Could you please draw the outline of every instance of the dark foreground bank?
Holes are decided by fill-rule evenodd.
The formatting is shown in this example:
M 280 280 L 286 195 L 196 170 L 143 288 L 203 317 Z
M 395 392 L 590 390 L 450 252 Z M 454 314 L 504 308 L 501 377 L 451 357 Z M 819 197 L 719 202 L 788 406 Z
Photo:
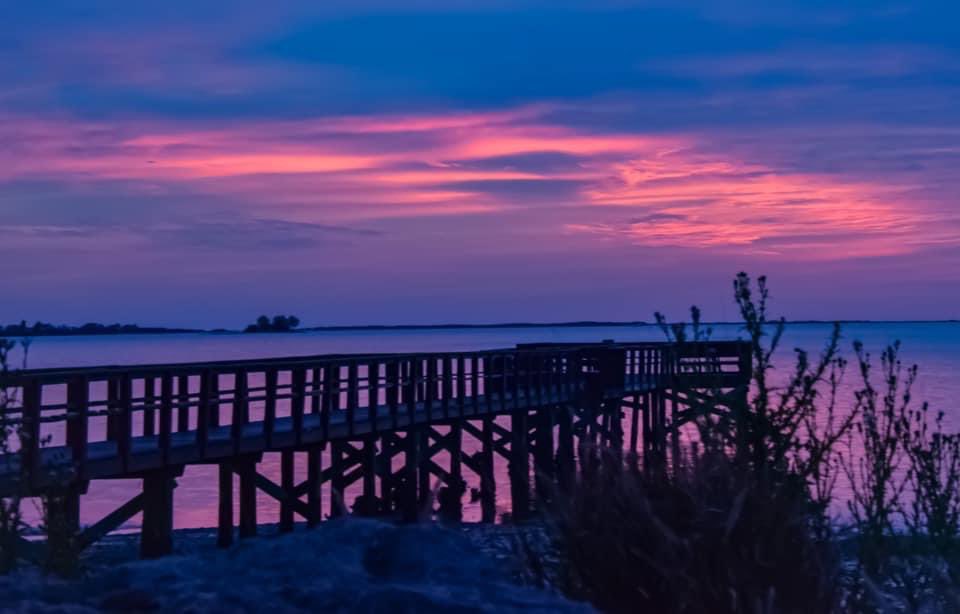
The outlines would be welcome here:
M 376 521 L 352 519 L 330 521 L 313 530 L 246 541 L 226 551 L 209 549 L 210 533 L 194 530 L 177 541 L 182 545 L 176 555 L 153 561 L 132 561 L 136 541 L 123 536 L 114 537 L 87 560 L 80 579 L 60 580 L 27 568 L 0 579 L 0 610 L 22 612 L 101 612 L 105 611 L 198 612 L 494 612 L 591 612 L 589 607 L 566 600 L 549 591 L 521 585 L 522 564 L 511 552 L 515 537 L 509 527 L 486 527 L 475 529 L 450 529 L 430 524 L 397 526 Z

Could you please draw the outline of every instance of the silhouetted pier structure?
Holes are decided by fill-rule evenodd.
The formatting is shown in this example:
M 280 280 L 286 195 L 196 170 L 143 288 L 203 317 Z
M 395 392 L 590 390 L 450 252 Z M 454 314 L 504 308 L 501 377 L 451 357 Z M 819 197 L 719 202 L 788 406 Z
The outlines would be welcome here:
M 292 530 L 296 515 L 312 525 L 322 521 L 321 490 L 327 484 L 330 516 L 344 513 L 344 491 L 354 483 L 362 494 L 353 502 L 353 513 L 416 519 L 439 485 L 440 516 L 459 518 L 461 497 L 474 483 L 485 521 L 493 521 L 496 511 L 495 456 L 508 460 L 512 518 L 522 520 L 535 509 L 538 497 L 568 486 L 595 448 L 636 454 L 646 465 L 680 457 L 681 427 L 705 406 L 714 411 L 744 401 L 750 377 L 750 347 L 740 342 L 604 344 L 529 344 L 501 350 L 443 353 L 335 355 L 181 364 L 33 370 L 11 373 L 2 384 L 19 400 L 6 416 L 22 433 L 18 451 L 0 457 L 0 493 L 42 497 L 61 528 L 48 539 L 71 539 L 74 548 L 86 547 L 142 510 L 141 554 L 149 558 L 171 552 L 175 482 L 188 464 L 216 464 L 219 468 L 219 545 L 230 546 L 235 534 L 233 476 L 239 475 L 239 537 L 257 534 L 256 494 L 259 489 L 279 501 L 281 531 Z M 80 502 L 91 480 L 141 478 L 143 491 L 90 527 L 79 527 Z M 257 470 L 265 452 L 279 452 L 282 476 L 278 484 Z M 306 461 L 305 481 L 295 482 L 295 461 Z

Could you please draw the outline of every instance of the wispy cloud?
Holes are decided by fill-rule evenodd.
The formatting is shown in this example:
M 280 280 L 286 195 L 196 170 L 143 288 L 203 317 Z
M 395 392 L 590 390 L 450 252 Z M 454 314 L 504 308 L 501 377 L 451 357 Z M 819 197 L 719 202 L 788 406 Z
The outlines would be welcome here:
M 289 121 L 248 122 L 238 127 L 210 123 L 198 130 L 169 122 L 124 121 L 103 123 L 56 118 L 8 118 L 2 136 L 18 146 L 2 158 L 2 179 L 9 181 L 37 178 L 66 182 L 115 181 L 180 189 L 248 202 L 252 213 L 303 225 L 425 215 L 457 215 L 536 207 L 541 211 L 572 206 L 634 210 L 625 221 L 591 219 L 589 208 L 580 220 L 563 224 L 566 230 L 601 235 L 647 245 L 670 245 L 708 249 L 742 249 L 814 259 L 909 253 L 929 245 L 960 241 L 956 222 L 911 200 L 910 188 L 886 177 L 858 177 L 785 169 L 711 149 L 709 134 L 648 134 L 576 129 L 551 121 L 549 104 L 498 112 L 427 115 L 350 116 Z M 198 222 L 189 236 L 209 234 L 211 245 L 230 232 Z M 562 202 L 544 202 L 524 185 L 558 186 L 548 196 L 565 195 Z M 559 168 L 539 163 L 543 155 L 561 155 L 572 163 Z

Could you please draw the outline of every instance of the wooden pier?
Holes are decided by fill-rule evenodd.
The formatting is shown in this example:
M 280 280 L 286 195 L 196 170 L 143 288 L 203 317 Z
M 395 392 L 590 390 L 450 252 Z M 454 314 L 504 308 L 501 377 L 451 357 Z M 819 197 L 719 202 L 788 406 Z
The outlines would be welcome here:
M 257 533 L 256 496 L 260 490 L 279 502 L 281 531 L 291 531 L 298 515 L 311 525 L 345 512 L 416 520 L 434 497 L 440 508 L 429 510 L 442 518 L 458 520 L 463 496 L 471 490 L 479 496 L 484 522 L 496 519 L 495 457 L 507 459 L 512 519 L 522 522 L 548 494 L 570 485 L 594 450 L 605 448 L 634 455 L 645 464 L 665 464 L 679 457 L 682 428 L 709 396 L 712 411 L 745 400 L 750 377 L 749 346 L 740 342 L 606 344 L 529 344 L 501 350 L 451 353 L 332 355 L 224 362 L 18 371 L 0 382 L 18 402 L 6 409 L 8 423 L 20 433 L 13 452 L 0 457 L 0 495 L 40 496 L 63 526 L 55 535 L 77 548 L 88 546 L 142 510 L 141 555 L 152 558 L 171 552 L 176 479 L 189 464 L 216 464 L 219 469 L 219 546 Z M 93 525 L 80 528 L 80 503 L 91 480 L 142 479 L 142 492 Z M 281 477 L 278 484 L 257 471 L 264 452 L 280 453 Z M 306 462 L 304 481 L 295 481 L 297 459 Z M 361 493 L 353 502 L 343 500 L 348 487 Z M 321 510 L 322 489 L 327 487 L 329 507 Z M 239 519 L 234 518 L 234 496 L 239 498 Z M 239 490 L 234 494 L 234 475 L 239 476 Z

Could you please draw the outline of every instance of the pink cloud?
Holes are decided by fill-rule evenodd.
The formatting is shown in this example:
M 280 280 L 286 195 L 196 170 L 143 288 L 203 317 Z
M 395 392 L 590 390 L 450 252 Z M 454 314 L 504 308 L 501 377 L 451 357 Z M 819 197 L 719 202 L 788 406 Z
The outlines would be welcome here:
M 519 190 L 503 189 L 511 184 L 566 185 L 568 193 L 556 206 L 579 207 L 577 217 L 544 208 L 532 223 L 554 227 L 557 232 L 650 246 L 665 245 L 822 259 L 909 253 L 931 246 L 960 244 L 955 220 L 912 198 L 907 186 L 885 177 L 868 178 L 782 169 L 750 157 L 748 148 L 725 154 L 706 134 L 593 133 L 551 122 L 547 104 L 503 111 L 412 115 L 349 116 L 302 121 L 253 121 L 238 125 L 212 123 L 203 126 L 125 119 L 112 122 L 83 122 L 71 118 L 3 117 L 0 138 L 16 146 L 0 152 L 0 183 L 31 178 L 81 184 L 119 180 L 154 189 L 174 187 L 196 194 L 230 198 L 258 215 L 301 222 L 351 221 L 429 215 L 462 215 L 545 206 Z M 572 162 L 560 170 L 521 157 L 539 154 L 561 154 Z

